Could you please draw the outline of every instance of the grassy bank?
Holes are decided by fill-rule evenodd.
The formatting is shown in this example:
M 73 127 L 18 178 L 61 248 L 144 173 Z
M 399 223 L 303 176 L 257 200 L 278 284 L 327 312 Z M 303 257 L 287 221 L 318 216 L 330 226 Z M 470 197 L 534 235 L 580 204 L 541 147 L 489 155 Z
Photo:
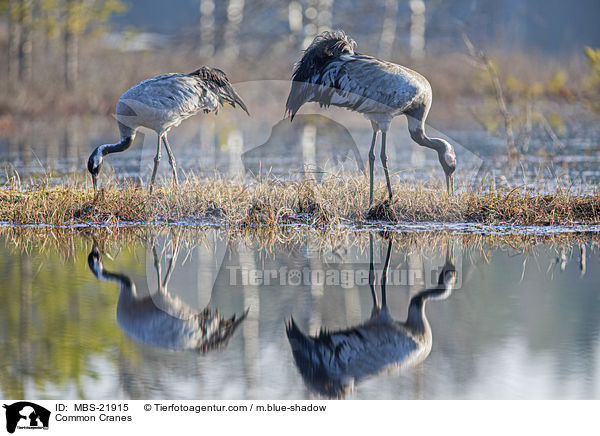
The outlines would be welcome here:
M 374 221 L 395 222 L 465 222 L 470 223 L 550 226 L 555 225 L 600 224 L 600 194 L 575 195 L 567 191 L 558 191 L 541 196 L 519 187 L 508 189 L 492 188 L 475 190 L 463 187 L 452 197 L 446 197 L 444 187 L 427 184 L 397 184 L 393 187 L 395 198 L 391 205 L 386 202 L 377 204 L 368 210 L 368 184 L 364 177 L 340 177 L 332 176 L 317 184 L 273 181 L 251 184 L 216 178 L 207 180 L 189 179 L 177 188 L 161 187 L 153 193 L 135 186 L 121 186 L 111 183 L 105 183 L 106 188 L 95 194 L 88 185 L 79 183 L 55 187 L 43 184 L 33 188 L 20 188 L 13 185 L 0 188 L 0 221 L 13 225 L 30 224 L 68 225 L 85 224 L 119 225 L 129 222 L 153 223 L 162 225 L 177 222 L 209 222 L 233 227 L 278 226 L 289 224 L 305 224 L 317 227 L 344 225 L 360 226 Z M 386 198 L 385 187 L 381 183 L 376 186 L 376 199 Z

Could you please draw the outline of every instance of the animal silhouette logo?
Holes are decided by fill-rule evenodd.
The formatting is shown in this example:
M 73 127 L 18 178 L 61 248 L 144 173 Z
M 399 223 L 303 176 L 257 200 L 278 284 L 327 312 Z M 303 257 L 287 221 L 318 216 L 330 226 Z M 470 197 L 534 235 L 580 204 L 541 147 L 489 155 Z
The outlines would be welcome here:
M 254 175 L 264 177 L 269 173 L 278 176 L 285 175 L 289 172 L 304 175 L 310 174 L 317 182 L 321 181 L 323 175 L 336 168 L 345 167 L 352 170 L 357 169 L 364 172 L 365 168 L 358 148 L 351 134 L 345 126 L 323 115 L 308 114 L 295 116 L 293 125 L 288 118 L 280 121 L 272 127 L 271 134 L 267 141 L 243 153 L 241 159 L 246 171 Z
M 22 429 L 48 429 L 51 412 L 45 408 L 34 403 L 25 401 L 21 401 L 8 405 L 4 404 L 3 406 L 6 410 L 6 428 L 9 433 L 14 433 L 17 428 Z

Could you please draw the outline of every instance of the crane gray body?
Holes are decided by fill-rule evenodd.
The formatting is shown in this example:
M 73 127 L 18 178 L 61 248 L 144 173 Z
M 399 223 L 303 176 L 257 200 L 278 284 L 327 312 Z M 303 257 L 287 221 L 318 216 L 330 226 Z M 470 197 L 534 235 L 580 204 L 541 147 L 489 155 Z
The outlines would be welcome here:
M 292 113 L 294 107 L 298 108 L 306 102 L 317 102 L 326 107 L 332 105 L 346 108 L 361 113 L 372 122 L 376 123 L 378 130 L 387 131 L 393 118 L 399 115 L 416 113 L 420 111 L 428 111 L 432 100 L 432 91 L 429 83 L 421 74 L 399 65 L 382 61 L 367 55 L 344 53 L 330 61 L 324 69 L 310 78 L 307 82 L 294 81 L 290 92 Z M 415 124 L 413 130 L 419 127 Z
M 432 90 L 428 81 L 420 74 L 403 66 L 380 60 L 354 51 L 356 43 L 342 31 L 324 32 L 315 38 L 295 67 L 292 79 L 292 84 L 285 108 L 292 118 L 304 103 L 316 102 L 325 107 L 332 105 L 346 108 L 363 114 L 372 123 L 373 137 L 369 153 L 370 189 L 370 205 L 373 200 L 373 180 L 374 148 L 378 132 L 382 133 L 381 159 L 385 172 L 389 198 L 393 199 L 387 164 L 386 145 L 386 135 L 393 118 L 400 115 L 407 115 L 410 137 L 418 144 L 435 150 L 446 176 L 448 193 L 453 190 L 453 173 L 456 167 L 456 159 L 454 148 L 442 138 L 429 138 L 425 133 L 425 121 L 432 103 Z
M 207 308 L 199 313 L 189 308 L 180 300 L 172 296 L 167 290 L 166 285 L 160 286 L 158 292 L 151 296 L 138 296 L 135 284 L 126 274 L 113 273 L 104 269 L 98 250 L 94 246 L 88 257 L 88 265 L 93 274 L 99 279 L 105 281 L 113 281 L 120 284 L 120 293 L 117 305 L 117 322 L 126 334 L 137 341 L 144 344 L 172 350 L 195 350 L 205 352 L 225 345 L 247 315 L 247 311 L 239 318 L 234 315 L 228 319 L 223 318 L 216 310 Z
M 431 349 L 431 331 L 428 327 L 425 332 L 417 332 L 400 322 L 393 320 L 387 308 L 383 308 L 368 321 L 358 326 L 343 330 L 332 332 L 322 331 L 313 337 L 304 334 L 292 319 L 288 326 L 287 333 L 296 363 L 311 386 L 320 393 L 330 397 L 342 396 L 357 383 L 370 376 L 386 371 L 414 366 L 423 361 L 428 355 Z
M 202 111 L 206 113 L 217 112 L 220 107 L 229 104 L 234 107 L 239 106 L 248 114 L 246 106 L 231 85 L 226 75 L 220 70 L 203 67 L 189 74 L 177 73 L 166 74 L 145 80 L 128 89 L 117 101 L 116 114 L 121 140 L 118 144 L 105 144 L 98 147 L 92 152 L 88 161 L 88 168 L 96 188 L 96 178 L 106 154 L 125 151 L 132 143 L 137 130 L 142 126 L 155 131 L 158 136 L 157 152 L 154 159 L 154 166 L 150 186 L 152 191 L 161 155 L 160 150 L 162 140 L 166 149 L 172 169 L 174 179 L 177 184 L 177 175 L 175 159 L 167 140 L 167 134 L 170 129 L 177 126 L 184 120 Z
M 184 120 L 202 111 L 206 113 L 215 112 L 225 103 L 224 96 L 218 92 L 218 88 L 210 87 L 207 81 L 198 76 L 185 74 L 173 73 L 155 77 L 142 81 L 126 91 L 119 99 L 116 109 L 116 117 L 121 129 L 121 138 L 131 135 L 140 127 L 146 127 L 162 135 L 178 125 Z

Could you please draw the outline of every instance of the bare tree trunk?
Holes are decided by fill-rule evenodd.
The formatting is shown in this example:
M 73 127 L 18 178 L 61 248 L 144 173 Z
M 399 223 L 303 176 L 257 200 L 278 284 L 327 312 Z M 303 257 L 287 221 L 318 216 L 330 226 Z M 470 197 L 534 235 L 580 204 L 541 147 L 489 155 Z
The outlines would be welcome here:
M 7 4 L 8 28 L 7 60 L 7 72 L 9 81 L 15 81 L 18 77 L 18 55 L 19 49 L 20 27 L 18 20 L 16 0 L 9 0 Z
M 301 2 L 296 0 L 293 0 L 288 3 L 288 19 L 290 34 L 290 43 L 292 47 L 300 49 L 302 48 L 302 40 L 303 16 L 303 8 Z
M 301 144 L 302 145 L 303 175 L 304 179 L 307 180 L 315 181 L 315 174 L 317 170 L 316 153 L 317 129 L 315 125 L 311 123 L 307 123 L 303 128 Z
M 19 79 L 23 80 L 31 78 L 32 64 L 32 35 L 33 7 L 32 0 L 20 0 L 19 9 L 19 19 L 20 35 L 18 47 L 19 71 Z
M 317 23 L 318 12 L 319 0 L 308 0 L 308 5 L 304 12 L 304 16 L 306 19 L 306 23 L 304 26 L 304 35 L 303 48 L 307 48 L 313 40 L 316 35 L 318 30 Z
M 385 13 L 382 30 L 379 47 L 378 56 L 382 59 L 389 59 L 392 57 L 393 47 L 395 41 L 398 18 L 398 0 L 386 0 L 385 7 Z
M 333 14 L 333 10 L 334 0 L 319 0 L 318 5 L 317 28 L 317 33 L 319 34 L 327 30 L 331 30 Z
M 425 52 L 425 15 L 426 9 L 424 0 L 410 0 L 409 5 L 411 10 L 410 31 L 410 54 L 413 59 L 423 59 Z
M 236 59 L 239 54 L 239 44 L 240 46 L 239 33 L 243 17 L 244 6 L 245 0 L 229 0 L 227 11 L 227 22 L 224 35 L 224 52 L 229 59 Z
M 215 17 L 214 19 L 215 4 L 215 0 L 200 0 L 200 48 L 199 52 L 200 56 L 208 58 L 213 56 L 215 51 Z
M 41 12 L 42 16 L 43 28 L 44 45 L 44 49 L 48 52 L 51 48 L 51 44 L 52 40 L 56 37 L 56 27 L 59 21 L 59 8 L 55 6 L 51 7 L 42 8 Z
M 75 4 L 76 0 L 67 0 L 67 8 L 64 27 L 64 72 L 65 86 L 69 89 L 73 89 L 78 78 L 78 36 L 74 29 L 74 25 L 73 21 L 77 18 L 74 15 Z

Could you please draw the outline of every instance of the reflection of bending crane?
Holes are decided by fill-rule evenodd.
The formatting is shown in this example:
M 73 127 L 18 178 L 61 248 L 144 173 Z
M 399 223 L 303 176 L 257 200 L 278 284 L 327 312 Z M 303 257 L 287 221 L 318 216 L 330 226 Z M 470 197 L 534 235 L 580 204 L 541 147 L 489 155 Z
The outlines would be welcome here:
M 137 295 L 135 283 L 127 275 L 105 271 L 98 249 L 94 246 L 88 257 L 88 264 L 90 269 L 99 280 L 119 282 L 121 289 L 117 306 L 117 320 L 122 329 L 130 336 L 141 343 L 174 350 L 195 350 L 204 352 L 225 346 L 247 315 L 248 309 L 237 319 L 235 314 L 229 319 L 223 318 L 217 310 L 206 308 L 200 313 L 193 310 L 179 299 L 170 295 L 167 288 L 177 257 L 177 247 L 175 247 L 164 280 L 161 280 L 160 262 L 154 244 L 152 248 L 159 289 L 154 295 L 141 297 Z
M 328 397 L 344 397 L 352 388 L 354 383 L 388 369 L 413 367 L 423 361 L 430 354 L 432 343 L 432 332 L 425 314 L 425 304 L 430 299 L 445 299 L 451 294 L 456 278 L 456 273 L 449 250 L 436 287 L 420 291 L 410 300 L 407 319 L 404 323 L 396 321 L 391 317 L 386 302 L 386 284 L 392 246 L 392 241 L 389 242 L 381 279 L 381 306 L 378 301 L 374 286 L 373 249 L 373 240 L 370 234 L 370 268 L 369 279 L 373 303 L 371 318 L 361 325 L 344 330 L 332 332 L 321 331 L 317 336 L 306 336 L 299 328 L 292 318 L 288 324 L 286 330 L 296 364 L 305 382 L 310 389 Z

